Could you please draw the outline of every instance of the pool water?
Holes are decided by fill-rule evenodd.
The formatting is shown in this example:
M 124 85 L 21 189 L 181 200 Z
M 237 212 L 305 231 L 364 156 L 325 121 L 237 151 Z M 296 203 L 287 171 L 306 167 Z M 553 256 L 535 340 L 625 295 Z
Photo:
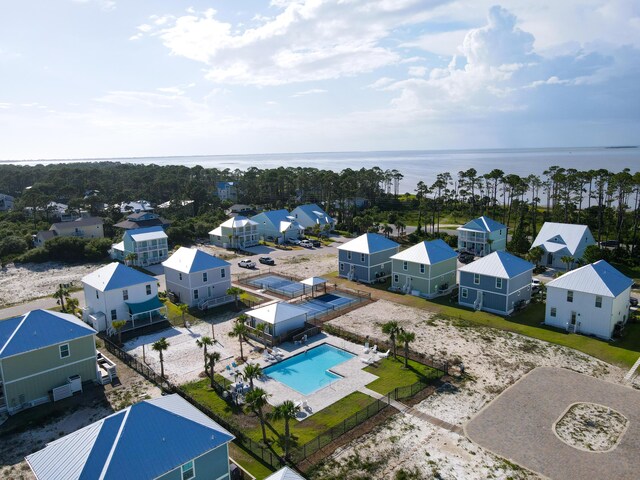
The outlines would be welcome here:
M 264 369 L 265 374 L 304 395 L 308 395 L 342 378 L 328 370 L 354 357 L 352 354 L 328 344 L 323 344 Z

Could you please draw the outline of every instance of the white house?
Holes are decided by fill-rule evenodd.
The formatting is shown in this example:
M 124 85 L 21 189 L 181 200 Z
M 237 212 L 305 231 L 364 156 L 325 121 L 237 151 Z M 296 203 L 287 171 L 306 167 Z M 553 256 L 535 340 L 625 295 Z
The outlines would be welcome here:
M 284 302 L 278 302 L 248 311 L 247 314 L 250 318 L 250 325 L 255 328 L 257 324 L 263 323 L 267 324 L 266 332 L 273 337 L 278 337 L 286 335 L 293 330 L 302 329 L 305 325 L 307 310 L 297 306 Z
M 234 301 L 234 297 L 225 293 L 231 286 L 230 263 L 195 248 L 181 247 L 163 263 L 167 290 L 177 295 L 180 303 L 184 303 L 192 307 L 198 306 L 202 308 Z
M 633 281 L 621 273 L 605 261 L 601 260 L 566 273 L 546 284 L 547 292 L 545 318 L 545 324 L 561 328 L 570 332 L 592 335 L 605 339 L 611 339 L 616 324 L 625 325 L 629 315 L 629 308 L 630 292 Z
M 50 230 L 55 232 L 55 236 L 74 236 L 87 239 L 104 237 L 103 226 L 103 219 L 99 217 L 82 217 L 74 221 L 53 223 L 50 228 Z
M 532 244 L 532 249 L 539 246 L 545 252 L 539 264 L 555 268 L 567 268 L 567 266 L 561 259 L 564 257 L 571 257 L 576 261 L 582 258 L 585 250 L 587 246 L 597 244 L 587 225 L 580 225 L 549 222 L 545 222 Z
M 303 236 L 304 228 L 285 208 L 280 210 L 268 211 L 260 213 L 252 217 L 251 220 L 257 223 L 258 234 L 266 240 L 275 240 L 281 243 L 291 240 L 297 239 Z
M 86 306 L 83 312 L 83 319 L 98 331 L 106 331 L 109 335 L 114 333 L 112 322 L 118 320 L 124 320 L 128 323 L 122 330 L 128 330 L 164 321 L 166 320 L 166 308 L 158 297 L 158 279 L 116 262 L 113 262 L 89 274 L 82 278 Z
M 1 194 L 0 192 L 0 211 L 7 211 L 12 209 L 14 205 L 14 197 L 6 194 Z
M 315 204 L 306 204 L 296 207 L 290 214 L 307 230 L 312 231 L 316 228 L 319 228 L 321 232 L 326 231 L 325 229 L 332 230 L 335 228 L 335 220 L 331 217 L 321 208 Z
M 481 216 L 457 228 L 458 236 L 458 248 L 482 257 L 496 251 L 502 251 L 506 250 L 507 238 L 507 226 L 485 216 Z
M 137 201 L 123 202 L 115 207 L 119 208 L 121 213 L 132 213 L 149 212 L 153 212 L 153 208 L 149 202 L 144 200 L 139 200 Z
M 237 215 L 228 219 L 215 229 L 209 232 L 210 242 L 214 245 L 226 248 L 243 248 L 258 245 L 259 241 L 258 230 L 258 223 L 241 215 Z

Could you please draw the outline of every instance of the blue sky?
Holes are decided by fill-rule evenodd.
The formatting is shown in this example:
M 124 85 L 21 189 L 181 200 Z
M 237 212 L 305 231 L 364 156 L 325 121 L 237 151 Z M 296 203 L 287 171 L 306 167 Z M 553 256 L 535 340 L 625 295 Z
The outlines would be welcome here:
M 509 1 L 459 0 L 211 1 L 191 2 L 100 0 L 25 0 L 3 4 L 0 28 L 0 159 L 80 158 L 315 151 L 496 148 L 640 144 L 640 3 L 629 0 L 513 0 Z

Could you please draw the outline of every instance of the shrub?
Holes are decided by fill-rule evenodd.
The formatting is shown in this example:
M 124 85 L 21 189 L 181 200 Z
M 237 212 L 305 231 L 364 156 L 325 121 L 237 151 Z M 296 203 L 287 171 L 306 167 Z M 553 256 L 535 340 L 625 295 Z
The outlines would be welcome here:
M 0 240 L 0 259 L 9 255 L 21 254 L 27 251 L 29 246 L 24 238 L 19 236 L 14 235 L 10 235 Z

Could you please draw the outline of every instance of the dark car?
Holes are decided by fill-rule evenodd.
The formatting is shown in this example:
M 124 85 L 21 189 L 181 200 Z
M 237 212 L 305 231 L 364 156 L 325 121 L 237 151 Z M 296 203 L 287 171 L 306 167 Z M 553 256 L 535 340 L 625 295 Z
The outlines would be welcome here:
M 322 243 L 318 240 L 311 240 L 313 247 L 317 248 L 322 246 Z
M 631 297 L 630 298 L 630 305 L 634 307 L 637 307 L 639 302 L 638 299 L 639 298 Z
M 259 258 L 259 262 L 262 264 L 271 265 L 275 265 L 275 261 L 273 258 L 266 256 L 268 257 L 261 257 Z
M 461 253 L 458 257 L 459 261 L 464 264 L 467 264 L 473 262 L 475 257 L 474 256 L 474 255 L 467 253 Z

